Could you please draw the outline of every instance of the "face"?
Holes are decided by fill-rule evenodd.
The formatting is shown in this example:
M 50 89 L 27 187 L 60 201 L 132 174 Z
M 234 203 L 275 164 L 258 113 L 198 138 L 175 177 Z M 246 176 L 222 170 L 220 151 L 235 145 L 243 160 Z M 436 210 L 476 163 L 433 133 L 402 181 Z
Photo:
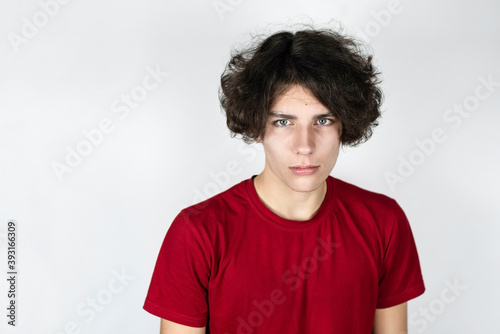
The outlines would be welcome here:
M 333 116 L 326 107 L 319 102 L 309 91 L 299 86 L 292 86 L 279 97 L 271 107 L 263 138 L 256 140 L 262 143 L 265 151 L 265 166 L 262 176 L 267 182 L 279 186 L 284 186 L 291 191 L 302 192 L 310 192 L 320 188 L 334 167 L 339 153 L 341 126 L 340 121 Z

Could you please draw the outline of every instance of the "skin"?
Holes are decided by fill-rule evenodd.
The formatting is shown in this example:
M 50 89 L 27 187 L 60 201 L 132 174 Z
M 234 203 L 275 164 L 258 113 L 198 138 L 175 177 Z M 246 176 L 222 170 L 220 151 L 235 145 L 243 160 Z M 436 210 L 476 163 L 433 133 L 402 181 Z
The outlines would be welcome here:
M 206 332 L 206 327 L 199 328 L 182 325 L 168 320 L 162 319 L 161 320 L 160 334 L 205 334 Z
M 408 334 L 407 325 L 407 302 L 395 306 L 382 309 L 376 309 L 374 323 L 373 334 Z
M 254 178 L 254 185 L 260 198 L 267 207 L 280 216 L 287 219 L 298 221 L 303 221 L 311 219 L 319 208 L 326 194 L 326 179 L 335 166 L 339 153 L 342 124 L 307 90 L 299 86 L 291 86 L 283 95 L 279 97 L 271 107 L 270 114 L 263 138 L 257 138 L 258 142 L 262 143 L 265 151 L 265 167 L 261 174 Z M 376 309 L 374 323 L 373 334 L 402 334 L 407 333 L 407 302 L 392 307 L 381 309 Z M 162 318 L 161 325 L 161 334 L 202 334 L 206 333 L 206 328 L 195 328 L 177 324 Z M 309 165 L 319 166 L 313 175 L 295 175 L 289 167 Z
M 326 179 L 334 167 L 338 157 L 340 144 L 341 124 L 310 92 L 299 86 L 291 86 L 283 95 L 279 97 L 271 107 L 270 114 L 262 140 L 258 137 L 257 141 L 262 143 L 265 151 L 265 166 L 263 172 L 254 179 L 254 183 L 257 193 L 266 206 L 283 218 L 293 220 L 302 221 L 310 219 L 319 208 L 326 193 Z M 309 165 L 319 166 L 318 170 L 312 175 L 295 175 L 290 168 L 294 166 L 307 166 Z

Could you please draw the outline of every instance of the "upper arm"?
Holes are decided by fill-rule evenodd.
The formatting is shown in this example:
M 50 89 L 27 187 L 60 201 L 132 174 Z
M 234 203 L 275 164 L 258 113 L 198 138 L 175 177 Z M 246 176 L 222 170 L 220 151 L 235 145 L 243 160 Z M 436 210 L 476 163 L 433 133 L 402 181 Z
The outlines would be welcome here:
M 207 326 L 209 315 L 207 292 L 211 269 L 207 254 L 209 246 L 205 245 L 198 230 L 194 227 L 195 223 L 190 219 L 188 214 L 180 213 L 172 223 L 163 241 L 157 260 L 143 308 L 150 313 L 159 317 L 185 326 L 161 322 L 162 333 L 192 333 L 197 334 L 206 332 L 199 330 Z
M 382 308 L 376 309 L 375 314 L 374 325 L 373 330 L 373 334 L 407 334 L 407 301 L 398 305 L 386 308 Z
M 205 334 L 206 332 L 206 327 L 191 327 L 179 324 L 165 319 L 161 319 L 161 325 L 160 334 Z

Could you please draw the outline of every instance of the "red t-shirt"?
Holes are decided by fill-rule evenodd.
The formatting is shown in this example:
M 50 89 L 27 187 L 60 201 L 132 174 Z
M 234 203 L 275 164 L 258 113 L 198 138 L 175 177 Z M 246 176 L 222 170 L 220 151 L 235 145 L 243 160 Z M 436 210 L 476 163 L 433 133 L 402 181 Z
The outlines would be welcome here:
M 267 208 L 259 198 L 253 184 L 254 176 L 215 196 L 181 211 L 169 228 L 160 251 L 144 306 L 145 310 L 160 317 L 186 326 L 207 327 L 207 333 L 218 334 L 279 333 L 332 333 L 367 334 L 372 333 L 375 309 L 389 307 L 405 302 L 422 294 L 425 290 L 416 247 L 408 220 L 396 201 L 384 195 L 368 191 L 330 176 L 327 179 L 327 193 L 317 213 L 309 221 L 293 221 L 282 218 Z

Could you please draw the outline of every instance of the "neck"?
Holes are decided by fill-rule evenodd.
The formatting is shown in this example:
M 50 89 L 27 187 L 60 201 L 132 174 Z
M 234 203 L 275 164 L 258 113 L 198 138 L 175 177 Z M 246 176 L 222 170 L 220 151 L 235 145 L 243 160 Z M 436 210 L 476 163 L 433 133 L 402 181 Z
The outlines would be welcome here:
M 260 199 L 268 208 L 279 216 L 285 219 L 299 221 L 305 221 L 311 219 L 319 209 L 325 197 L 327 190 L 327 185 L 326 180 L 315 190 L 307 192 L 301 192 L 293 190 L 276 177 L 269 176 L 264 172 L 254 178 L 254 186 Z

